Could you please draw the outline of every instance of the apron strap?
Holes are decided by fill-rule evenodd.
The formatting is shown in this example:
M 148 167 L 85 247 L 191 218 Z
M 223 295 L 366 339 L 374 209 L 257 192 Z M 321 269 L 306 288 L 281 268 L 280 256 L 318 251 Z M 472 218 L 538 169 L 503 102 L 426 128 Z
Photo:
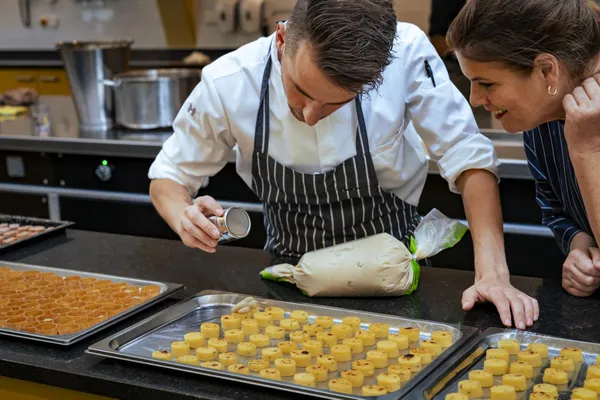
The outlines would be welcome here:
M 356 139 L 357 155 L 362 156 L 366 166 L 367 174 L 371 182 L 377 182 L 378 180 L 371 155 L 370 150 L 366 125 L 362 108 L 360 96 L 357 96 L 355 101 L 358 124 L 357 125 L 357 135 Z
M 258 110 L 255 130 L 254 151 L 256 153 L 258 152 L 266 154 L 268 153 L 270 127 L 269 108 L 269 81 L 271 73 L 272 65 L 271 51 L 269 51 L 267 64 L 265 68 L 261 85 L 259 110 Z

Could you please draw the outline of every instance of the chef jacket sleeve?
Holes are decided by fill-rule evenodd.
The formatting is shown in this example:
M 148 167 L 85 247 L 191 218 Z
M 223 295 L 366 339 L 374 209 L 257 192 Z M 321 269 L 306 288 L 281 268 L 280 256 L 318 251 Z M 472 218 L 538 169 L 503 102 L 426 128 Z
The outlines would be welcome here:
M 445 66 L 424 32 L 414 26 L 415 33 L 401 47 L 401 53 L 396 55 L 404 60 L 404 72 L 406 76 L 407 103 L 407 111 L 418 133 L 427 148 L 430 159 L 437 162 L 442 177 L 447 180 L 451 191 L 459 193 L 455 182 L 464 171 L 472 169 L 487 169 L 499 178 L 498 168 L 499 164 L 492 141 L 480 133 L 470 106 L 464 97 L 451 81 Z M 432 78 L 427 72 L 426 61 L 431 68 Z
M 207 182 L 208 177 L 216 175 L 226 164 L 235 144 L 235 140 L 230 130 L 226 114 L 221 100 L 214 85 L 214 81 L 210 75 L 210 67 L 203 69 L 202 80 L 196 87 L 186 101 L 176 117 L 173 124 L 174 133 L 163 145 L 162 149 L 151 166 L 149 173 L 149 179 L 170 179 L 182 185 L 193 195 Z
M 561 201 L 554 191 L 546 176 L 547 175 L 538 158 L 535 143 L 533 137 L 534 133 L 530 131 L 523 134 L 525 152 L 530 170 L 535 180 L 536 188 L 536 200 L 542 211 L 542 223 L 546 226 L 551 229 L 558 244 L 562 252 L 567 256 L 570 252 L 570 247 L 573 237 L 578 233 L 584 231 L 574 220 L 565 213 L 564 208 Z

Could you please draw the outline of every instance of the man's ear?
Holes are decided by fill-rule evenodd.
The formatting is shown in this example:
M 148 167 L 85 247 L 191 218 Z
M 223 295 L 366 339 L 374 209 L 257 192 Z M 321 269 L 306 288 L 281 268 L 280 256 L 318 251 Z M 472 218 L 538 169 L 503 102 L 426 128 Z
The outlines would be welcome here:
M 277 24 L 276 37 L 276 45 L 278 53 L 280 59 L 282 55 L 285 47 L 286 32 L 286 28 L 284 23 L 280 22 Z

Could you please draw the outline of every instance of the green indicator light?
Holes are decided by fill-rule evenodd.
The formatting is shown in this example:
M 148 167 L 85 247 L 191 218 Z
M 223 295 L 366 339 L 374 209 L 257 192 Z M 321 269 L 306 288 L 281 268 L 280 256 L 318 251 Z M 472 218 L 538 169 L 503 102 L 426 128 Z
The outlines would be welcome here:
M 102 163 L 103 166 L 107 166 L 108 165 L 108 161 L 107 160 L 103 160 Z

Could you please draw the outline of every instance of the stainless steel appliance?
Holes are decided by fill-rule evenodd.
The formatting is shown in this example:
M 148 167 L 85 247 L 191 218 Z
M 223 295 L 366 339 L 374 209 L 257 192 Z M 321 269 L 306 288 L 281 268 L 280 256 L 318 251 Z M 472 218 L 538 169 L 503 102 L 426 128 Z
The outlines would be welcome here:
M 201 71 L 193 69 L 156 69 L 154 70 L 145 70 L 124 72 L 116 75 L 113 80 L 105 80 L 103 83 L 114 88 L 115 108 L 115 116 L 117 124 L 130 129 L 152 129 L 172 126 L 173 121 L 189 95 L 201 79 Z
M 57 48 L 64 62 L 68 75 L 72 93 L 81 129 L 88 131 L 102 131 L 109 130 L 113 125 L 114 112 L 112 91 L 104 85 L 104 80 L 113 78 L 116 74 L 127 71 L 129 67 L 131 45 L 133 41 L 127 40 L 96 42 L 61 42 L 57 44 Z

